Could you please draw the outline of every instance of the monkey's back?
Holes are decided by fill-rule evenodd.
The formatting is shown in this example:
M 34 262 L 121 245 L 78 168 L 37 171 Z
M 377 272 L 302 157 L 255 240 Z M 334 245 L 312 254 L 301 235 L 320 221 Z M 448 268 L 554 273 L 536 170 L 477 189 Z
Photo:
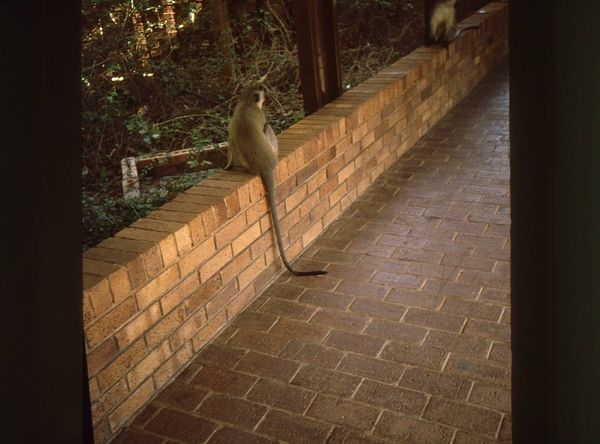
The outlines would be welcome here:
M 437 42 L 452 40 L 452 35 L 456 27 L 455 11 L 454 6 L 456 2 L 453 0 L 439 0 L 435 4 L 433 8 L 430 20 L 430 36 Z
M 272 146 L 270 141 L 264 131 L 266 120 L 263 111 L 254 104 L 239 103 L 229 124 L 230 139 L 235 145 L 239 153 L 240 160 L 244 166 L 248 169 L 251 174 L 261 174 L 267 170 L 273 171 L 277 164 L 277 148 Z

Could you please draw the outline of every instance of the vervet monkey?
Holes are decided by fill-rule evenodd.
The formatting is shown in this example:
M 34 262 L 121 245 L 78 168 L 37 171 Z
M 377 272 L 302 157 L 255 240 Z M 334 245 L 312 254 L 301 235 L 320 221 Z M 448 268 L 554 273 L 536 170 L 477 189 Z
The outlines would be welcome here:
M 460 29 L 457 28 L 456 19 L 456 10 L 457 0 L 437 0 L 432 9 L 430 19 L 430 38 L 427 44 L 440 43 L 447 48 L 449 44 L 457 38 L 463 32 L 469 29 L 479 29 L 479 26 L 471 26 Z
M 287 261 L 283 247 L 275 198 L 273 172 L 278 162 L 278 143 L 272 128 L 266 121 L 265 115 L 262 109 L 265 99 L 265 89 L 261 86 L 255 85 L 243 89 L 231 120 L 228 126 L 229 138 L 228 159 L 226 169 L 234 165 L 246 167 L 251 174 L 260 175 L 262 179 L 267 192 L 274 227 L 282 260 L 288 270 L 296 276 L 306 276 L 327 274 L 327 271 L 318 271 L 300 272 L 295 270 Z

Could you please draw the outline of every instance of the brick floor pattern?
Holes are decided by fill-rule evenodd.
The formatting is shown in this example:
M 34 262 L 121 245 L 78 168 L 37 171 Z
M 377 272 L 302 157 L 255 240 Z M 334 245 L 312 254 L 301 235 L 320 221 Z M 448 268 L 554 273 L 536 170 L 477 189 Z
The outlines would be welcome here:
M 429 444 L 485 444 L 511 441 L 510 402 L 510 245 L 508 95 L 508 71 L 506 61 L 485 79 L 336 220 L 296 263 L 298 269 L 327 269 L 328 276 L 294 277 L 285 272 L 194 360 L 178 378 L 156 398 L 114 442 L 118 444 L 173 444 L 177 443 L 240 444 L 290 443 L 295 444 L 382 444 L 386 443 Z

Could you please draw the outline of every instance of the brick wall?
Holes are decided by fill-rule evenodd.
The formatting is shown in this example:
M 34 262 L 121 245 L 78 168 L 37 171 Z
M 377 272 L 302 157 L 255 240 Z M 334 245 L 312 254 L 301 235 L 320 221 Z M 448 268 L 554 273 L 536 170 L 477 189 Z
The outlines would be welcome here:
M 96 443 L 106 443 L 150 400 L 183 369 L 205 344 L 245 307 L 283 270 L 273 232 L 261 178 L 238 172 L 220 172 L 126 229 L 84 254 L 84 322 Z M 278 136 L 280 159 L 276 172 L 276 195 L 288 259 L 295 259 L 384 171 L 424 134 L 483 78 L 508 53 L 508 5 L 493 2 L 485 8 L 486 13 L 473 15 L 467 22 L 481 24 L 481 30 L 467 33 L 447 50 L 439 47 L 420 48 Z

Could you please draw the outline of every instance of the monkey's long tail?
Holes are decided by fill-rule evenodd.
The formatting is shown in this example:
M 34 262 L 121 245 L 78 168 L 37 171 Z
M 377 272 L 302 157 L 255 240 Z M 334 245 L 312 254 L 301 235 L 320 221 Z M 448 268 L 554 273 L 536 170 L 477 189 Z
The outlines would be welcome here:
M 471 30 L 474 29 L 481 29 L 481 27 L 477 25 L 471 25 L 466 27 L 465 27 L 458 30 L 459 34 L 461 34 L 465 31 Z
M 274 190 L 274 182 L 272 174 L 260 175 L 263 181 L 267 192 L 273 225 L 274 226 L 281 258 L 284 264 L 289 271 L 296 276 L 310 276 L 327 274 L 327 271 L 311 271 L 303 272 L 295 270 L 288 262 L 283 247 L 282 237 L 280 232 L 279 219 L 275 199 L 274 192 L 270 192 L 270 190 Z

